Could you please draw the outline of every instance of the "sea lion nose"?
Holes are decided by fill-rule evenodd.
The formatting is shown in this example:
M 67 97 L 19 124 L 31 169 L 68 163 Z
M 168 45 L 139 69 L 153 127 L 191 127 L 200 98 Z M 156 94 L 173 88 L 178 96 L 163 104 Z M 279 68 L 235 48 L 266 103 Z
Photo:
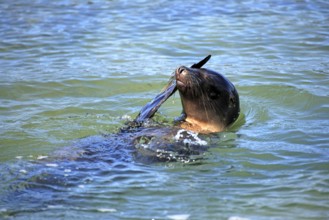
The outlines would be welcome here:
M 177 68 L 176 72 L 176 76 L 178 76 L 182 74 L 184 75 L 184 70 L 185 72 L 186 68 L 185 66 L 180 66 L 182 67 Z
M 185 67 L 179 67 L 178 70 L 179 74 L 181 74 L 185 69 Z

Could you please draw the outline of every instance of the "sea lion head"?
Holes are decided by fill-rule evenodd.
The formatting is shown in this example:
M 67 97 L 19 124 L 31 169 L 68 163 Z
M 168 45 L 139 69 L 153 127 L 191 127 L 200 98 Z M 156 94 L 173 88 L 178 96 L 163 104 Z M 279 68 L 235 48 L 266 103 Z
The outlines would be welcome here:
M 180 95 L 183 108 L 183 113 L 184 119 L 180 122 L 180 126 L 185 129 L 203 133 L 219 132 L 222 131 L 231 124 L 238 118 L 240 110 L 239 101 L 239 96 L 233 84 L 221 74 L 211 70 L 203 68 L 190 68 L 182 66 L 175 70 L 176 85 Z

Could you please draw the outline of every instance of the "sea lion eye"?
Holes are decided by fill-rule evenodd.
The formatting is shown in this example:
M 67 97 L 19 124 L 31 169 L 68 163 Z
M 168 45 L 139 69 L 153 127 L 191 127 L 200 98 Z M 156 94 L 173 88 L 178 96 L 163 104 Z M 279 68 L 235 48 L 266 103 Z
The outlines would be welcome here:
M 218 91 L 216 87 L 210 87 L 207 92 L 207 93 L 209 97 L 209 98 L 214 99 L 218 99 L 216 98 L 220 97 L 220 91 Z
M 212 99 L 217 99 L 220 95 L 220 93 L 218 92 L 213 91 L 209 93 L 209 97 Z

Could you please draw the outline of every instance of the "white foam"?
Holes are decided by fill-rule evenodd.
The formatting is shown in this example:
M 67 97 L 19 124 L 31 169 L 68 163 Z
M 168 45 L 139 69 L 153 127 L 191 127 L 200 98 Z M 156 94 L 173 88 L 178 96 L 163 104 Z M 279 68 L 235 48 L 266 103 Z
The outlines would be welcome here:
M 232 216 L 227 219 L 229 220 L 250 220 L 250 219 L 237 216 Z
M 174 137 L 174 140 L 179 141 L 181 141 L 182 138 L 184 138 L 183 141 L 184 144 L 190 144 L 203 145 L 207 145 L 208 143 L 204 140 L 203 140 L 198 137 L 198 133 L 192 132 L 193 131 L 189 131 L 182 129 L 180 129 Z M 184 132 L 189 136 L 186 138 L 185 139 L 183 134 Z
M 40 160 L 48 158 L 48 156 L 39 155 L 37 158 L 37 160 Z
M 124 120 L 132 120 L 131 116 L 125 114 L 125 116 L 124 114 L 121 118 Z
M 179 214 L 175 215 L 170 215 L 166 216 L 170 219 L 175 220 L 186 220 L 191 216 L 188 214 Z
M 59 205 L 48 205 L 47 208 L 52 209 L 61 209 L 65 206 Z
M 53 163 L 49 163 L 45 165 L 48 167 L 58 167 L 58 164 Z
M 113 208 L 100 208 L 98 209 L 97 210 L 97 211 L 102 212 L 116 212 L 117 210 Z
M 26 174 L 28 172 L 26 170 L 22 169 L 18 171 L 21 173 Z

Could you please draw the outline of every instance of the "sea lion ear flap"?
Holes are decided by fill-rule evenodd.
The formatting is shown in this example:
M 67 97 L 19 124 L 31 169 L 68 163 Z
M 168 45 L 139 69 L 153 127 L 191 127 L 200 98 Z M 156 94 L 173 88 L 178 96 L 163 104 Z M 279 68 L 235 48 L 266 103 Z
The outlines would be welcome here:
M 199 69 L 200 68 L 208 62 L 208 61 L 211 57 L 211 55 L 208 55 L 208 56 L 204 58 L 204 59 L 197 63 L 192 65 L 191 68 L 195 68 Z

